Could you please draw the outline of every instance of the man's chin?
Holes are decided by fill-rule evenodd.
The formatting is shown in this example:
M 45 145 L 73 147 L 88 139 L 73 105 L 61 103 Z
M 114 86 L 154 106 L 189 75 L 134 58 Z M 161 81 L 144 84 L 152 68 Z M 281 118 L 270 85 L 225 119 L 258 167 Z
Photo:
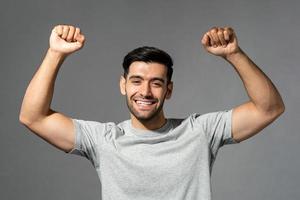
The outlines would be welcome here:
M 135 117 L 137 120 L 142 121 L 149 121 L 153 119 L 157 114 L 153 113 L 146 113 L 148 114 L 144 113 L 145 114 L 138 113 L 134 112 L 136 113 L 132 113 Z

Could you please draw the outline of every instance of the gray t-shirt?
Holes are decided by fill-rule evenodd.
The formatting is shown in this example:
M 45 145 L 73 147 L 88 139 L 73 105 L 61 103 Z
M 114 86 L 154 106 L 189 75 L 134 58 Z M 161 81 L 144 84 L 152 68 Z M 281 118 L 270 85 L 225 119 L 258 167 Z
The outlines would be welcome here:
M 76 132 L 76 137 L 75 148 L 68 153 L 83 156 L 90 160 L 97 172 L 100 180 L 100 188 L 102 196 L 102 200 L 211 200 L 211 171 L 219 148 L 225 144 L 235 143 L 232 137 L 231 130 L 231 122 L 232 110 L 226 111 L 213 112 L 201 115 L 199 114 L 193 114 L 184 119 L 168 119 L 164 126 L 156 130 L 149 131 L 134 128 L 129 120 L 116 124 L 111 122 L 105 123 L 73 119 Z

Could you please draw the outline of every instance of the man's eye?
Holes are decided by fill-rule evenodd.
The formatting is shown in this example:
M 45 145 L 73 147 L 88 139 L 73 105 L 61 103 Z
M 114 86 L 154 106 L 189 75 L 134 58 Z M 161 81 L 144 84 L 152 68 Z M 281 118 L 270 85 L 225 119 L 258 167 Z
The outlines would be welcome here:
M 139 81 L 132 81 L 133 84 L 137 84 L 141 82 Z
M 157 87 L 161 87 L 162 85 L 162 84 L 158 82 L 154 82 L 153 85 Z

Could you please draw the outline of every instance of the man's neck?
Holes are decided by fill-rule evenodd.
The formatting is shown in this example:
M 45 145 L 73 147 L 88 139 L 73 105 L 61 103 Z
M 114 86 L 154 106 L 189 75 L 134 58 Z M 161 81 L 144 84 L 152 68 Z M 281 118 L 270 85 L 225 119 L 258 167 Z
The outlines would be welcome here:
M 148 130 L 153 130 L 161 128 L 166 122 L 167 121 L 163 114 L 157 117 L 154 117 L 153 119 L 142 121 L 144 120 L 139 120 L 134 116 L 131 113 L 131 123 L 134 128 Z

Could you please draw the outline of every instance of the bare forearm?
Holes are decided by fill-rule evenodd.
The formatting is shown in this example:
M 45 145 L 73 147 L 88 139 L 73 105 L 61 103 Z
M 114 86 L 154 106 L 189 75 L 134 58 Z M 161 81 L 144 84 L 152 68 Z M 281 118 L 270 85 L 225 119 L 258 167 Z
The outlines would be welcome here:
M 272 82 L 254 62 L 241 50 L 236 53 L 227 56 L 225 59 L 232 64 L 234 68 L 237 72 L 242 80 L 248 95 L 251 100 L 255 105 L 259 109 L 265 112 L 271 112 L 284 110 L 284 104 L 280 95 L 276 88 Z
M 60 67 L 65 57 L 61 54 L 55 53 L 49 49 L 47 52 L 45 57 L 41 65 L 36 72 L 29 85 L 26 91 L 22 104 L 20 114 L 20 121 L 30 122 L 38 120 L 42 117 L 47 115 L 49 112 L 54 90 L 55 80 Z

